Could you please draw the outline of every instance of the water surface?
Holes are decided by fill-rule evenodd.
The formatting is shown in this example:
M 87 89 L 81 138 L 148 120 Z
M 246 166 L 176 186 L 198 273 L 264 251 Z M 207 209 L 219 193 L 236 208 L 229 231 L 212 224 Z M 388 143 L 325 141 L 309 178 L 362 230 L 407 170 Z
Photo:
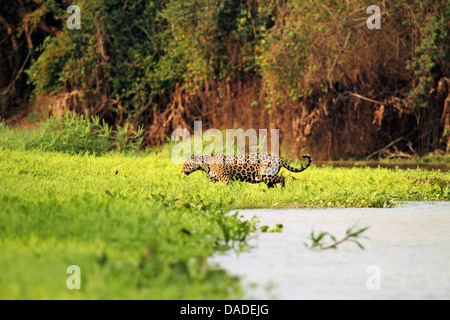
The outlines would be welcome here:
M 252 247 L 248 251 L 238 254 L 231 252 L 213 256 L 210 261 L 216 263 L 229 272 L 242 278 L 246 294 L 245 298 L 254 299 L 444 299 L 450 299 L 450 202 L 409 202 L 394 208 L 341 208 L 319 209 L 266 209 L 240 210 L 243 219 L 249 219 L 255 215 L 259 217 L 259 226 L 266 225 L 272 227 L 280 223 L 284 225 L 283 233 L 257 233 L 250 243 Z M 364 234 L 370 239 L 360 241 L 367 248 L 363 251 L 353 243 L 344 243 L 336 250 L 312 250 L 304 246 L 304 242 L 308 242 L 310 231 L 327 231 L 339 238 L 343 237 L 347 228 L 356 223 L 359 227 L 370 226 Z

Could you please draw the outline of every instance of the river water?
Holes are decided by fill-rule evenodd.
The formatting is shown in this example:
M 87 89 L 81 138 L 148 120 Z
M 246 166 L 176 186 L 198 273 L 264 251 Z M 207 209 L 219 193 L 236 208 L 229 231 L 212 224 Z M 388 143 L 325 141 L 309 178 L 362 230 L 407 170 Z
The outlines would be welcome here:
M 243 219 L 250 219 L 255 215 L 259 217 L 259 226 L 266 225 L 273 227 L 277 224 L 284 224 L 283 232 L 264 233 L 257 231 L 254 238 L 250 241 L 250 249 L 242 253 L 230 252 L 213 256 L 209 261 L 217 264 L 231 274 L 239 276 L 242 280 L 246 299 L 450 299 L 450 202 L 408 202 L 393 208 L 338 208 L 316 209 L 264 209 L 238 210 Z M 338 240 L 345 236 L 345 230 L 356 223 L 357 227 L 370 226 L 363 234 L 369 238 L 360 240 L 366 250 L 361 250 L 355 243 L 343 242 L 338 249 L 315 250 L 305 247 L 304 243 L 311 243 L 309 235 L 313 229 L 315 232 L 326 231 L 334 235 Z

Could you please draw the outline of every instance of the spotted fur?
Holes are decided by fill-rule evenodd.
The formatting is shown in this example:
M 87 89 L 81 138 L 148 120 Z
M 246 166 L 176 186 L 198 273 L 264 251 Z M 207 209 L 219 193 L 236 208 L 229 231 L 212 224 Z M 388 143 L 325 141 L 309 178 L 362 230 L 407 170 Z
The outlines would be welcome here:
M 265 153 L 255 153 L 235 155 L 224 155 L 219 153 L 202 156 L 193 156 L 185 162 L 181 172 L 187 176 L 193 172 L 200 170 L 206 173 L 208 178 L 212 181 L 221 181 L 227 183 L 231 180 L 235 179 L 241 181 L 256 183 L 265 182 L 270 189 L 279 183 L 284 187 L 285 185 L 285 177 L 282 175 L 278 175 L 279 171 L 283 167 L 292 172 L 302 172 L 310 166 L 312 160 L 310 155 L 301 156 L 308 159 L 308 163 L 300 168 L 295 168 L 290 166 L 282 159 L 279 156 Z

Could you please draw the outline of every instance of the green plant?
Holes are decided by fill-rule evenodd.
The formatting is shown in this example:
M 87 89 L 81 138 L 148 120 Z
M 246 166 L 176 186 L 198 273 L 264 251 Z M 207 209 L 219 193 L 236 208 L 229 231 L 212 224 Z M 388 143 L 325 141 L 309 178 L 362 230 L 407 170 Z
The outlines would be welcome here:
M 119 150 L 125 152 L 133 152 L 138 151 L 142 143 L 143 127 L 140 127 L 136 130 L 131 130 L 128 124 L 121 126 L 117 125 L 115 130 L 103 120 L 101 122 L 98 116 L 88 117 L 67 111 L 61 116 L 56 116 L 48 117 L 42 122 L 38 128 L 32 128 L 26 131 L 10 129 L 2 123 L 0 130 L 0 141 L 3 140 L 3 146 L 13 149 L 40 149 L 44 151 L 52 151 L 63 152 L 73 154 L 79 154 L 86 153 L 100 155 L 113 150 Z
M 359 248 L 364 249 L 364 246 L 358 241 L 355 239 L 361 238 L 361 234 L 366 231 L 369 227 L 368 226 L 361 228 L 357 230 L 354 230 L 356 225 L 354 225 L 349 228 L 346 231 L 345 237 L 338 241 L 335 236 L 334 236 L 328 232 L 321 232 L 316 235 L 314 231 L 311 231 L 310 238 L 312 244 L 304 243 L 307 248 L 314 249 L 323 249 L 321 250 L 330 249 L 337 249 L 338 245 L 339 245 L 347 241 L 353 242 L 358 245 Z M 324 244 L 323 241 L 327 236 L 333 241 L 331 244 Z
M 450 58 L 450 51 L 444 45 L 448 40 L 449 29 L 447 23 L 450 18 L 450 8 L 448 5 L 436 6 L 439 10 L 437 14 L 429 16 L 425 14 L 430 10 L 429 6 L 432 4 L 428 0 L 426 5 L 423 4 L 418 6 L 418 14 L 404 21 L 404 24 L 414 23 L 424 25 L 420 30 L 419 44 L 415 49 L 415 55 L 408 60 L 406 68 L 412 71 L 417 78 L 416 83 L 412 88 L 408 94 L 413 103 L 412 106 L 416 109 L 423 107 L 429 107 L 428 95 L 430 91 L 435 85 L 435 81 L 441 80 L 437 79 L 433 76 L 433 69 L 440 69 L 444 68 L 445 62 Z
M 178 169 L 165 154 L 148 153 L 131 157 L 118 152 L 107 153 L 101 156 L 60 152 L 47 152 L 35 149 L 25 151 L 5 149 L 0 143 L 0 270 L 0 297 L 11 299 L 182 299 L 240 298 L 240 287 L 238 279 L 207 263 L 207 258 L 215 252 L 243 246 L 254 228 L 252 220 L 241 220 L 236 214 L 226 215 L 230 208 L 227 200 L 222 203 L 214 201 L 205 192 L 199 192 L 202 186 L 189 184 L 180 177 Z M 77 264 L 82 272 L 81 290 L 70 291 L 66 286 L 67 266 Z
M 262 233 L 263 232 L 282 232 L 283 230 L 283 224 L 276 224 L 276 226 L 271 228 L 269 227 L 270 226 L 264 225 L 260 227 Z

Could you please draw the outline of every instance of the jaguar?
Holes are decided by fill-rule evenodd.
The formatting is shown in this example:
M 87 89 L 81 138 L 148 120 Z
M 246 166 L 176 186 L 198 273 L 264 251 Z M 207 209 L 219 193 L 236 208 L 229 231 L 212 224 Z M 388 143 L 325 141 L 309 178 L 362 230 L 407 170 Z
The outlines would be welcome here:
M 265 153 L 248 153 L 237 155 L 226 155 L 219 153 L 208 155 L 194 155 L 185 161 L 181 171 L 186 177 L 192 173 L 199 170 L 207 174 L 207 178 L 214 182 L 221 181 L 228 184 L 230 180 L 236 179 L 237 180 L 252 183 L 265 183 L 270 189 L 279 183 L 283 188 L 285 185 L 285 178 L 282 174 L 278 176 L 279 170 L 283 167 L 292 172 L 301 172 L 305 170 L 310 166 L 312 159 L 309 153 L 301 157 L 308 159 L 308 163 L 300 168 L 296 168 L 289 165 L 281 158 L 277 155 Z

